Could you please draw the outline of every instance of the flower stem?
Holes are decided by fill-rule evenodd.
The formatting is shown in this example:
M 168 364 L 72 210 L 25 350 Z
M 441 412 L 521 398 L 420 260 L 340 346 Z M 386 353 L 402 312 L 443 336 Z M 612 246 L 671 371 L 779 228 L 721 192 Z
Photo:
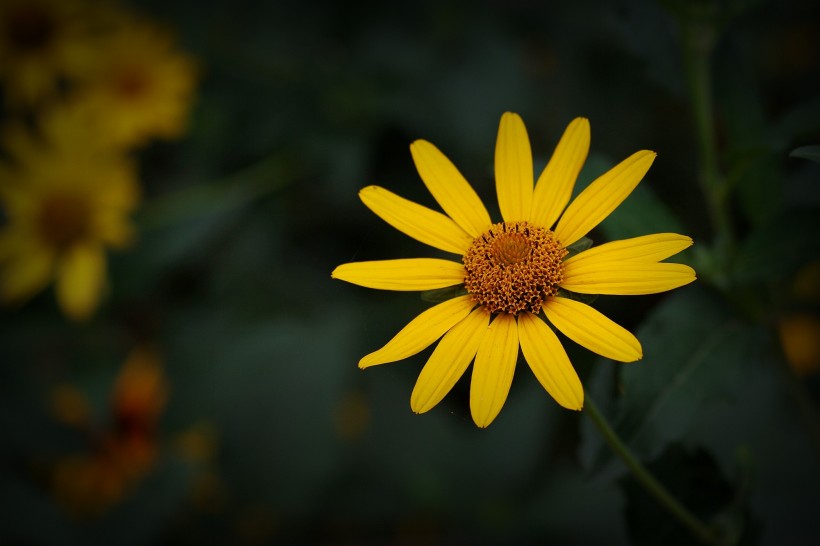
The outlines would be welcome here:
M 587 392 L 585 393 L 584 411 L 597 427 L 606 441 L 616 454 L 621 458 L 638 482 L 673 516 L 686 527 L 702 542 L 716 545 L 721 543 L 715 531 L 701 521 L 677 500 L 638 460 L 609 424 Z
M 730 195 L 730 188 L 727 180 L 721 173 L 719 165 L 715 129 L 715 117 L 713 97 L 712 67 L 711 58 L 717 38 L 715 15 L 690 14 L 681 20 L 684 51 L 684 58 L 688 91 L 694 120 L 699 156 L 698 180 L 705 199 L 710 220 L 714 233 L 714 252 L 721 257 L 722 266 L 717 273 L 723 274 L 734 251 L 734 234 L 728 211 L 728 202 Z

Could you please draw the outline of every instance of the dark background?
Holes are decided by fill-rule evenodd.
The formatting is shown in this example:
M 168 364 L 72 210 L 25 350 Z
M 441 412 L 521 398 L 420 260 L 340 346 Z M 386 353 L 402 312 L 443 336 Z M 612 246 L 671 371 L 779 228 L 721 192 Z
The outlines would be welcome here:
M 256 544 L 289 543 L 366 544 L 689 544 L 694 540 L 640 491 L 607 451 L 585 417 L 555 405 L 521 360 L 507 405 L 488 430 L 476 429 L 469 416 L 468 382 L 463 380 L 439 406 L 421 417 L 410 412 L 408 397 L 428 351 L 396 364 L 360 371 L 355 364 L 428 306 L 417 294 L 372 291 L 329 279 L 332 268 L 347 261 L 435 255 L 433 251 L 385 225 L 357 200 L 357 190 L 373 183 L 432 207 L 407 149 L 417 137 L 432 141 L 459 167 L 497 218 L 491 165 L 498 122 L 503 111 L 519 112 L 527 125 L 539 173 L 566 125 L 577 115 L 590 118 L 593 142 L 582 184 L 638 149 L 656 150 L 659 157 L 622 214 L 591 234 L 596 242 L 675 227 L 697 241 L 683 259 L 700 269 L 715 240 L 700 187 L 698 144 L 685 71 L 680 6 L 672 2 L 587 0 L 582 2 L 138 2 L 133 6 L 177 30 L 180 47 L 200 61 L 202 74 L 187 136 L 173 143 L 155 143 L 138 154 L 144 199 L 136 215 L 140 234 L 135 246 L 110 256 L 111 293 L 92 320 L 75 325 L 59 315 L 51 289 L 22 308 L 0 313 L 0 542 L 14 544 Z M 816 544 L 819 539 L 818 374 L 793 374 L 783 359 L 777 333 L 779 318 L 796 309 L 817 315 L 818 299 L 794 303 L 789 287 L 803 266 L 816 262 L 820 164 L 787 154 L 799 146 L 820 144 L 820 11 L 815 1 L 694 3 L 714 11 L 713 95 L 720 170 L 735 179 L 730 214 L 742 248 L 724 285 L 707 272 L 695 286 L 656 296 L 599 299 L 595 306 L 639 335 L 648 357 L 620 378 L 621 367 L 564 342 L 582 379 L 639 455 L 699 516 L 720 519 L 745 544 Z M 77 517 L 57 503 L 44 467 L 85 447 L 75 432 L 53 419 L 48 402 L 54 386 L 69 382 L 86 394 L 104 421 L 112 381 L 132 347 L 146 341 L 158 349 L 171 390 L 157 441 L 161 454 L 149 473 L 97 516 Z M 179 439 L 189 430 L 205 430 L 197 457 L 186 456 Z M 650 400 L 618 397 L 624 384 L 644 385 Z M 658 378 L 656 360 L 672 366 L 671 375 Z M 698 358 L 694 374 L 674 375 Z M 727 339 L 708 336 L 728 324 Z M 782 221 L 805 216 L 801 229 Z

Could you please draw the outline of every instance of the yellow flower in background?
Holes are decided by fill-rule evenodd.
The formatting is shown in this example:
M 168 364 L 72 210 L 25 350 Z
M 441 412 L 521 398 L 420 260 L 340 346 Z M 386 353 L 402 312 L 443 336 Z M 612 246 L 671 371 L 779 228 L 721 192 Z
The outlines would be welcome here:
M 128 216 L 138 203 L 138 189 L 133 162 L 118 150 L 106 145 L 84 122 L 85 114 L 77 108 L 53 111 L 41 124 L 42 140 L 19 128 L 7 129 L 3 143 L 11 159 L 0 164 L 0 207 L 6 219 L 0 230 L 0 298 L 5 302 L 23 302 L 44 289 L 53 279 L 59 305 L 67 316 L 75 320 L 86 319 L 96 309 L 106 285 L 106 247 L 122 248 L 132 240 L 133 229 Z
M 74 0 L 3 0 L 0 4 L 0 74 L 7 102 L 13 106 L 35 104 L 54 94 L 60 77 L 73 77 L 88 65 L 88 57 L 92 52 L 87 35 L 80 3 Z
M 124 146 L 136 146 L 144 144 L 151 138 L 173 139 L 182 135 L 186 129 L 197 76 L 197 68 L 192 58 L 175 49 L 174 38 L 170 31 L 152 22 L 127 14 L 111 16 L 110 29 L 99 40 L 100 51 L 90 78 L 83 82 L 76 100 L 85 101 L 95 127 L 112 142 Z
M 567 128 L 547 166 L 534 185 L 532 153 L 525 126 L 518 114 L 506 113 L 501 118 L 495 154 L 496 191 L 503 221 L 494 224 L 479 197 L 453 164 L 433 144 L 419 139 L 410 146 L 419 175 L 446 215 L 409 201 L 379 186 L 368 186 L 359 193 L 364 204 L 393 227 L 432 247 L 461 256 L 460 262 L 432 257 L 348 263 L 335 268 L 331 277 L 369 288 L 404 291 L 423 291 L 463 285 L 466 293 L 432 307 L 413 320 L 382 348 L 365 356 L 358 362 L 361 368 L 402 360 L 421 351 L 441 339 L 421 372 L 411 396 L 411 410 L 420 414 L 437 406 L 474 360 L 470 391 L 471 414 L 477 426 L 487 427 L 500 411 L 508 395 L 520 349 L 539 382 L 562 407 L 582 410 L 584 394 L 580 381 L 561 343 L 546 321 L 575 342 L 600 355 L 626 363 L 642 358 L 641 344 L 631 333 L 588 305 L 571 298 L 569 293 L 630 295 L 658 293 L 695 281 L 695 270 L 685 265 L 661 261 L 692 245 L 690 237 L 668 233 L 643 236 L 604 244 L 568 257 L 569 249 L 601 222 L 632 192 L 651 166 L 656 154 L 646 150 L 637 152 L 596 179 L 569 204 L 575 182 L 589 152 L 590 132 L 588 120 L 578 117 Z

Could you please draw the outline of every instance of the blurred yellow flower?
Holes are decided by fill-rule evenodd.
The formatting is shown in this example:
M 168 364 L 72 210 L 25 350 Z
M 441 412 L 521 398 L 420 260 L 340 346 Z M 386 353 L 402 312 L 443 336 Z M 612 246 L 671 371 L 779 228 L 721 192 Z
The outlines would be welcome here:
M 76 100 L 86 101 L 96 128 L 112 142 L 124 146 L 142 145 L 154 137 L 169 139 L 180 137 L 187 128 L 187 121 L 197 77 L 197 68 L 192 58 L 175 49 L 174 37 L 170 31 L 154 23 L 126 14 L 112 17 L 111 29 L 101 37 L 96 65 L 89 79 L 84 81 Z
M 41 140 L 19 127 L 6 130 L 3 143 L 10 157 L 0 165 L 0 208 L 5 216 L 5 222 L 0 229 L 0 299 L 5 302 L 23 302 L 42 290 L 54 279 L 57 299 L 62 310 L 70 319 L 81 320 L 90 316 L 97 307 L 106 285 L 106 247 L 122 248 L 132 240 L 133 230 L 128 216 L 139 200 L 134 164 L 119 151 L 105 145 L 82 121 L 86 118 L 80 110 L 57 110 L 43 120 Z
M 80 3 L 75 0 L 3 0 L 0 4 L 0 74 L 7 102 L 13 106 L 34 104 L 52 95 L 55 91 L 59 78 L 75 76 L 88 65 L 88 58 L 92 51 L 87 35 Z
M 370 288 L 405 291 L 432 290 L 463 285 L 463 293 L 420 314 L 383 347 L 359 361 L 360 368 L 401 360 L 419 352 L 442 338 L 423 368 L 411 396 L 411 409 L 419 414 L 432 409 L 449 392 L 474 359 L 469 402 L 473 419 L 478 426 L 487 427 L 501 410 L 509 392 L 519 349 L 540 383 L 559 404 L 574 411 L 583 408 L 583 387 L 559 340 L 546 321 L 575 342 L 603 356 L 626 363 L 642 358 L 641 344 L 631 333 L 588 305 L 572 298 L 570 293 L 627 295 L 659 293 L 695 281 L 695 270 L 685 265 L 661 261 L 692 245 L 690 237 L 669 233 L 643 236 L 604 244 L 568 257 L 569 249 L 601 222 L 631 193 L 651 166 L 656 154 L 646 150 L 637 152 L 596 179 L 569 204 L 575 182 L 589 151 L 590 131 L 588 120 L 578 117 L 568 127 L 535 186 L 530 142 L 523 122 L 517 114 L 505 113 L 501 118 L 495 154 L 496 191 L 503 221 L 494 224 L 479 197 L 453 164 L 433 145 L 420 139 L 411 145 L 411 152 L 421 178 L 446 215 L 416 204 L 375 185 L 364 188 L 359 195 L 365 205 L 393 227 L 430 246 L 461 256 L 460 262 L 433 258 L 400 259 L 342 264 L 332 272 L 332 277 Z

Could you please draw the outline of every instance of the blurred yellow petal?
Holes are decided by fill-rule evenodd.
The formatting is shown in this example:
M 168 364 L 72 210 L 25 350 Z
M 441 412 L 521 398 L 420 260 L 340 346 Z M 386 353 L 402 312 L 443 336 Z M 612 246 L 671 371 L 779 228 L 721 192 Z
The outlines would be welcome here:
M 529 219 L 533 190 L 533 164 L 531 148 L 525 125 L 519 115 L 507 111 L 501 118 L 498 133 L 495 154 L 495 169 L 496 187 L 499 206 L 503 219 L 508 222 L 515 221 L 524 221 Z
M 519 344 L 516 319 L 511 315 L 503 313 L 497 315 L 494 321 L 490 324 L 477 352 L 472 372 L 470 392 L 470 406 L 473 419 L 477 426 L 483 428 L 488 426 L 495 418 L 503 407 L 509 393 L 518 356 Z
M 87 244 L 75 246 L 67 251 L 61 260 L 57 270 L 56 291 L 58 301 L 64 313 L 73 320 L 83 320 L 89 317 L 97 307 L 104 288 L 106 271 L 105 258 L 102 248 L 98 245 Z
M 582 410 L 584 396 L 582 384 L 558 338 L 548 325 L 535 315 L 526 312 L 519 315 L 518 320 L 518 330 L 521 348 L 525 359 L 536 377 L 549 394 L 562 406 L 569 409 Z
M 491 221 L 489 214 L 478 196 L 470 185 L 448 158 L 432 144 L 423 140 L 417 140 L 409 147 L 419 174 L 427 188 L 445 212 L 465 231 L 473 237 L 477 237 L 489 228 Z
M 556 226 L 555 233 L 559 241 L 565 246 L 569 246 L 585 235 L 607 217 L 633 190 L 648 171 L 656 156 L 655 152 L 643 150 L 635 153 L 599 177 L 578 195 L 566 210 Z
M 471 244 L 474 238 L 469 235 L 450 218 L 445 215 L 401 197 L 379 186 L 370 186 L 361 190 L 359 195 L 363 203 L 377 215 L 390 225 L 409 236 L 421 242 L 442 250 L 458 254 L 464 254 Z
M 530 221 L 535 224 L 548 229 L 554 224 L 569 201 L 576 181 L 587 157 L 590 144 L 590 128 L 589 121 L 585 118 L 580 117 L 573 120 L 566 129 L 549 162 L 539 177 L 534 191 Z
M 447 260 L 431 258 L 414 258 L 346 263 L 339 266 L 331 273 L 331 277 L 362 286 L 376 289 L 400 291 L 419 291 L 453 286 L 463 282 L 465 273 L 463 264 Z
M 98 211 L 95 226 L 101 240 L 115 248 L 122 248 L 127 246 L 132 243 L 135 237 L 135 230 L 131 221 L 118 210 L 105 209 Z
M 610 242 L 584 251 L 566 260 L 563 264 L 587 264 L 617 261 L 636 261 L 654 263 L 674 255 L 691 246 L 693 243 L 691 237 L 670 233 L 661 233 Z
M 437 346 L 419 376 L 411 396 L 411 410 L 417 413 L 423 413 L 430 410 L 442 400 L 463 374 L 475 356 L 481 342 L 488 330 L 489 314 L 479 306 L 459 323 L 447 332 Z
M 3 257 L 4 261 L 0 270 L 0 298 L 7 302 L 24 302 L 45 288 L 50 281 L 53 273 L 55 260 L 53 253 L 46 248 L 33 243 L 23 248 L 8 240 L 8 245 L 0 245 L 0 249 L 4 246 L 10 251 Z M 0 242 L 4 242 L 7 238 L 1 238 Z
M 579 263 L 564 263 L 564 281 L 559 285 L 569 291 L 588 294 L 633 295 L 651 294 L 670 290 L 690 283 L 696 280 L 695 271 L 690 267 L 682 264 L 661 262 L 657 263 L 614 261 L 616 262 L 600 262 L 595 259 Z
M 385 345 L 380 349 L 365 356 L 359 361 L 359 368 L 365 368 L 375 365 L 398 361 L 418 353 L 429 346 L 467 316 L 475 306 L 471 296 L 465 295 L 441 303 L 423 312 L 410 322 Z
M 562 333 L 580 345 L 598 354 L 611 359 L 623 362 L 632 362 L 642 358 L 642 351 L 640 343 L 634 335 L 593 308 L 581 302 L 561 297 L 552 297 L 544 307 L 544 311 L 549 321 Z

